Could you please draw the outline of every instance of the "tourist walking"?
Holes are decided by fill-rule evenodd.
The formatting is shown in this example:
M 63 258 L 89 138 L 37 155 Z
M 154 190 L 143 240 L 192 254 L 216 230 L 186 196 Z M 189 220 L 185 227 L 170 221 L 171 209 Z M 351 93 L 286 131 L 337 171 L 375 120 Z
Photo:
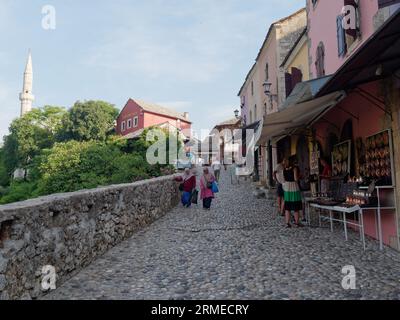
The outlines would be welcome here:
M 281 216 L 285 216 L 284 199 L 284 194 L 283 185 L 285 181 L 284 178 L 284 169 L 287 165 L 287 161 L 288 162 L 286 158 L 284 158 L 281 163 L 278 164 L 275 169 L 273 176 L 277 184 L 277 199 L 278 211 Z
M 193 173 L 191 169 L 187 168 L 186 168 L 182 176 L 177 178 L 176 177 L 176 181 L 181 182 L 180 187 L 179 187 L 181 192 L 182 190 L 181 201 L 183 205 L 183 206 L 188 208 L 191 206 L 192 202 L 192 194 L 196 187 L 196 177 Z
M 217 182 L 219 181 L 220 177 L 221 168 L 221 164 L 219 160 L 217 159 L 215 159 L 212 164 L 211 166 L 213 170 L 214 174 L 215 177 Z
M 300 222 L 299 223 L 300 212 L 303 208 L 303 206 L 299 184 L 299 168 L 295 165 L 296 161 L 296 157 L 292 155 L 289 160 L 285 167 L 283 172 L 285 181 L 283 185 L 284 193 L 284 206 L 286 218 L 286 222 L 287 228 L 291 228 L 290 219 L 291 221 L 291 212 L 294 211 L 295 215 L 295 224 L 298 228 L 302 226 Z
M 203 174 L 200 180 L 200 187 L 201 191 L 200 198 L 202 199 L 203 203 L 203 209 L 208 210 L 210 210 L 211 206 L 212 200 L 214 197 L 213 186 L 213 182 L 214 184 L 216 180 L 214 176 L 207 167 L 203 169 Z

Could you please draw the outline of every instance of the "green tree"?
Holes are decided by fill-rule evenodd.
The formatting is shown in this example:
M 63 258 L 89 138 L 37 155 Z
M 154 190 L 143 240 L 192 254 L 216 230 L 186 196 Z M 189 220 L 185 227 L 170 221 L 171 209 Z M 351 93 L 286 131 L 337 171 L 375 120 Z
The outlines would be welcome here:
M 12 122 L 9 129 L 10 133 L 4 139 L 4 145 L 3 149 L 4 153 L 4 162 L 6 170 L 9 175 L 17 168 L 27 169 L 33 158 L 38 155 L 43 149 L 52 147 L 55 142 L 55 136 L 61 125 L 61 121 L 66 111 L 60 107 L 46 106 L 40 109 L 34 109 L 30 112 Z
M 4 158 L 4 152 L 3 148 L 0 148 L 0 185 L 1 187 L 5 187 L 9 185 L 10 179 L 10 175 L 7 169 Z
M 154 141 L 147 141 L 145 132 L 141 137 L 133 141 L 114 136 L 108 137 L 107 141 L 78 141 L 74 140 L 56 143 L 49 148 L 42 150 L 29 161 L 29 179 L 25 181 L 13 181 L 10 186 L 0 189 L 0 204 L 19 201 L 38 196 L 62 192 L 68 192 L 99 187 L 112 184 L 128 183 L 149 178 L 171 173 L 175 171 L 169 166 L 160 164 L 150 165 L 146 159 L 147 147 L 151 145 Z M 5 154 L 0 148 L 0 157 Z M 11 135 L 9 139 L 15 137 Z
M 60 133 L 59 138 L 60 141 L 76 140 L 77 141 L 91 141 L 89 140 L 105 141 L 107 137 L 114 129 L 115 121 L 120 111 L 113 105 L 103 101 L 91 101 L 79 102 L 78 100 L 63 119 L 63 128 Z

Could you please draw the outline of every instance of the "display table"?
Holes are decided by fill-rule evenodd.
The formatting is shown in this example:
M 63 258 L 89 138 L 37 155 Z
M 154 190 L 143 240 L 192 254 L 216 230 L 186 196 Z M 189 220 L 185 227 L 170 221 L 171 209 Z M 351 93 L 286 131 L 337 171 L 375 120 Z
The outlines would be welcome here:
M 334 221 L 338 222 L 343 223 L 346 242 L 348 239 L 348 225 L 352 225 L 359 228 L 360 232 L 360 238 L 362 242 L 364 250 L 366 249 L 365 240 L 364 228 L 363 215 L 363 208 L 357 205 L 349 207 L 337 205 L 333 206 L 321 205 L 316 203 L 308 202 L 310 207 L 317 208 L 315 209 L 320 209 L 319 214 L 319 222 L 322 227 L 321 220 L 330 220 L 331 232 L 333 232 L 333 223 Z M 349 221 L 345 215 L 350 213 L 357 213 L 359 216 L 359 223 Z M 333 218 L 333 212 L 337 212 L 341 213 L 341 218 Z M 329 216 L 325 216 L 321 215 L 322 210 L 329 211 Z M 308 217 L 310 216 L 309 209 L 308 211 Z
M 366 207 L 361 209 L 364 211 L 371 210 L 375 211 L 376 215 L 376 231 L 377 239 L 379 240 L 380 250 L 383 250 L 383 243 L 382 220 L 382 210 L 394 210 L 396 218 L 397 215 L 397 207 L 395 191 L 395 186 L 376 186 L 375 188 L 377 191 L 377 206 L 371 207 Z M 397 229 L 397 219 L 395 218 L 396 223 L 396 231 Z M 365 189 L 368 187 L 361 187 L 361 189 Z M 398 243 L 398 248 L 400 248 L 400 243 Z

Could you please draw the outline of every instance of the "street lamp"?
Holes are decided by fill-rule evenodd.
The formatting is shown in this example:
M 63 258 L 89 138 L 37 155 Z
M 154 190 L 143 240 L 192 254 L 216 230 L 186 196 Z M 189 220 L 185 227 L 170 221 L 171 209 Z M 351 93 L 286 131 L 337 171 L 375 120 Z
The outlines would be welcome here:
M 271 91 L 272 83 L 266 81 L 266 82 L 263 83 L 264 92 L 267 97 L 269 97 L 270 103 L 270 107 L 272 110 L 273 106 L 273 97 L 274 97 L 278 96 L 276 94 L 272 94 Z
M 236 109 L 234 112 L 236 118 L 239 119 L 239 110 Z
M 265 95 L 270 96 L 271 96 L 271 89 L 272 83 L 268 82 L 264 82 L 263 84 L 264 90 Z

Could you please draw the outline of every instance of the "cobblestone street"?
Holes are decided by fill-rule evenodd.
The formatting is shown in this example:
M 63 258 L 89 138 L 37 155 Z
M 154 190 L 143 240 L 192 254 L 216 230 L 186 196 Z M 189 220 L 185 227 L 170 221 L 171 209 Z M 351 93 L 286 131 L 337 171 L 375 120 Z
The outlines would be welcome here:
M 390 249 L 380 252 L 375 242 L 367 240 L 367 251 L 363 251 L 357 233 L 351 234 L 349 242 L 345 242 L 342 229 L 337 228 L 333 234 L 326 228 L 302 228 L 285 229 L 283 218 L 278 217 L 271 202 L 264 199 L 256 199 L 253 194 L 254 188 L 250 183 L 241 182 L 239 186 L 232 186 L 227 175 L 223 174 L 220 186 L 221 192 L 214 201 L 211 211 L 204 211 L 201 206 L 185 209 L 180 206 L 147 228 L 134 235 L 131 239 L 120 244 L 45 298 L 50 299 L 329 299 L 400 299 L 400 254 Z M 344 275 L 340 272 L 345 265 L 353 265 L 357 272 L 357 290 L 345 291 L 341 285 Z

